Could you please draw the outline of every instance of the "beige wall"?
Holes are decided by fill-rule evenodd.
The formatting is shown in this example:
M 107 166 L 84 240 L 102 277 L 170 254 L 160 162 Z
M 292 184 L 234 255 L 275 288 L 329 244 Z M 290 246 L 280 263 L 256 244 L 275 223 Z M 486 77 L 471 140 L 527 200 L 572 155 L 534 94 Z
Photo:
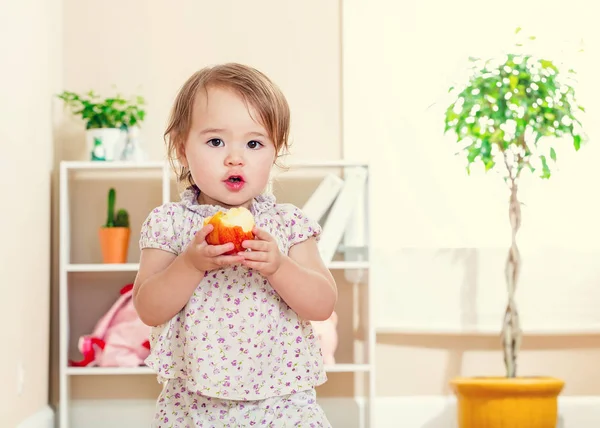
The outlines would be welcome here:
M 231 0 L 215 2 L 181 1 L 175 6 L 166 2 L 136 0 L 124 2 L 109 0 L 90 8 L 88 1 L 64 0 L 64 87 L 79 92 L 93 88 L 100 91 L 109 91 L 113 85 L 127 94 L 141 92 L 149 103 L 148 118 L 143 131 L 146 146 L 153 159 L 163 159 L 162 135 L 172 101 L 177 90 L 191 73 L 208 64 L 230 61 L 252 64 L 265 72 L 282 87 L 293 110 L 293 131 L 294 153 L 305 158 L 334 158 L 340 156 L 340 30 L 338 1 L 323 1 L 284 2 L 273 0 L 262 0 L 250 3 Z M 72 133 L 63 145 L 64 158 L 77 159 L 84 155 L 76 141 L 82 137 L 80 128 L 70 127 Z M 106 31 L 106 24 L 119 31 Z
M 105 92 L 115 85 L 126 94 L 141 93 L 148 101 L 148 118 L 143 128 L 143 143 L 153 161 L 165 158 L 162 135 L 172 101 L 178 88 L 191 73 L 204 65 L 228 61 L 244 62 L 260 68 L 281 86 L 292 108 L 292 153 L 298 159 L 335 159 L 341 156 L 340 6 L 338 1 L 283 2 L 278 0 L 201 2 L 191 0 L 179 2 L 177 7 L 161 1 L 133 0 L 125 2 L 109 0 L 90 8 L 88 1 L 64 0 L 63 88 L 76 91 L 94 90 Z M 102 221 L 105 210 L 105 193 L 109 185 L 117 186 L 117 204 L 130 210 L 133 227 L 138 228 L 150 209 L 161 203 L 160 184 L 156 177 L 136 182 L 82 179 L 73 182 L 73 232 L 78 238 L 72 242 L 74 261 L 98 261 L 99 254 L 95 230 Z M 76 340 L 79 335 L 89 332 L 97 319 L 114 300 L 117 289 L 134 278 L 130 274 L 92 275 L 74 274 L 70 276 L 72 308 L 71 357 L 76 357 Z M 154 398 L 159 390 L 153 377 L 78 377 L 73 380 L 72 398 L 125 396 Z M 83 127 L 79 121 L 68 117 L 60 124 L 60 160 L 85 160 Z M 52 387 L 53 403 L 58 399 L 57 388 L 58 341 L 57 310 L 55 303 L 53 312 Z M 292 195 L 300 202 L 312 184 L 301 185 L 292 192 L 280 181 L 275 187 L 278 194 L 289 200 Z M 339 381 L 324 389 L 325 394 L 351 390 L 352 376 L 338 376 Z M 130 261 L 138 261 L 137 233 L 131 239 Z M 58 284 L 56 273 L 53 279 L 53 296 L 56 303 Z M 351 289 L 342 292 L 342 300 L 349 300 Z M 346 353 L 352 352 L 352 346 L 342 346 Z M 117 30 L 106 31 L 108 24 Z M 55 220 L 54 237 L 58 236 Z
M 30 1 L 4 2 L 0 8 L 0 54 L 3 64 L 0 76 L 0 178 L 3 199 L 0 221 L 3 225 L 2 238 L 4 244 L 0 248 L 0 284 L 2 296 L 0 300 L 0 326 L 2 324 L 0 362 L 2 369 L 0 376 L 0 411 L 3 426 L 12 427 L 44 408 L 48 401 L 48 333 L 50 282 L 50 184 L 53 156 L 52 111 L 51 95 L 60 87 L 60 12 L 61 2 L 57 0 Z
M 344 2 L 347 11 L 343 12 L 339 1 L 284 2 L 276 0 L 253 2 L 226 1 L 208 2 L 184 1 L 177 7 L 158 1 L 133 0 L 126 2 L 107 1 L 88 10 L 86 1 L 64 0 L 63 88 L 79 91 L 93 89 L 107 92 L 113 84 L 126 93 L 140 92 L 149 100 L 148 119 L 143 130 L 144 143 L 153 159 L 163 159 L 162 133 L 171 102 L 178 87 L 191 72 L 206 64 L 227 61 L 247 62 L 263 69 L 279 83 L 288 96 L 293 112 L 294 156 L 303 159 L 335 159 L 342 155 L 342 135 L 367 147 L 370 143 L 385 141 L 391 131 L 382 125 L 393 125 L 395 102 L 388 100 L 384 75 L 392 79 L 390 64 L 400 67 L 394 56 L 395 42 L 390 32 L 396 19 L 384 7 L 388 2 Z M 380 336 L 377 351 L 377 393 L 384 396 L 446 393 L 448 380 L 458 374 L 498 374 L 502 372 L 501 355 L 496 337 L 452 335 L 391 334 Z M 154 178 L 144 181 L 86 181 L 77 183 L 75 215 L 86 220 L 76 221 L 78 236 L 85 238 L 73 242 L 75 254 L 82 260 L 98 260 L 95 231 L 104 213 L 104 193 L 109 184 L 116 184 L 119 190 L 118 203 L 131 210 L 133 224 L 139 224 L 150 208 L 160 202 L 160 186 Z M 540 370 L 567 379 L 567 394 L 600 394 L 600 389 L 588 370 L 600 352 L 596 337 L 578 337 L 526 338 L 521 365 L 524 373 Z M 113 300 L 111 294 L 133 277 L 129 274 L 104 276 L 79 274 L 73 276 L 74 310 L 72 340 L 91 329 L 94 322 Z M 152 377 L 79 377 L 73 381 L 73 398 L 154 397 L 158 390 Z M 340 290 L 340 347 L 337 357 L 340 362 L 351 362 L 353 356 L 351 315 L 355 305 L 352 290 L 338 275 Z M 83 130 L 79 121 L 67 119 L 60 126 L 60 159 L 84 159 Z M 324 396 L 353 394 L 353 375 L 334 374 L 320 392 Z M 310 187 L 304 184 L 283 182 L 276 186 L 281 197 L 301 203 Z M 53 324 L 53 397 L 56 402 L 57 344 L 57 325 Z M 346 69 L 342 71 L 342 16 L 346 19 L 344 47 Z M 130 260 L 135 261 L 138 255 L 136 236 L 132 240 Z M 383 59 L 388 74 L 375 71 L 375 61 Z M 387 105 L 389 123 L 382 120 L 381 105 Z M 418 270 L 431 271 L 431 265 L 424 261 Z M 377 25 L 382 13 L 386 16 L 386 26 Z M 407 20 L 406 9 L 393 12 Z M 341 91 L 342 76 L 346 79 L 344 98 Z M 106 32 L 106 23 L 120 29 Z M 52 295 L 56 297 L 57 284 L 55 275 Z M 83 194 L 91 198 L 92 203 L 82 201 Z M 342 111 L 347 120 L 342 123 Z M 403 28 L 410 29 L 409 21 Z

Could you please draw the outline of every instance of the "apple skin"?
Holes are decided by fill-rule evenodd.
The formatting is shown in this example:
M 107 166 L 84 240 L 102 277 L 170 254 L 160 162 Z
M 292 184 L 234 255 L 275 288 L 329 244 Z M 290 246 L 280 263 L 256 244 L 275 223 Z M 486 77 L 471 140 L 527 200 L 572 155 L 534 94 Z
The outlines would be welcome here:
M 213 230 L 208 234 L 205 240 L 210 245 L 220 245 L 228 243 L 234 243 L 234 248 L 223 254 L 230 255 L 247 250 L 242 245 L 242 241 L 254 239 L 254 235 L 251 229 L 249 231 L 245 231 L 241 226 L 227 224 L 227 214 L 223 212 L 218 212 L 214 215 L 204 219 L 204 225 L 210 224 L 213 226 Z

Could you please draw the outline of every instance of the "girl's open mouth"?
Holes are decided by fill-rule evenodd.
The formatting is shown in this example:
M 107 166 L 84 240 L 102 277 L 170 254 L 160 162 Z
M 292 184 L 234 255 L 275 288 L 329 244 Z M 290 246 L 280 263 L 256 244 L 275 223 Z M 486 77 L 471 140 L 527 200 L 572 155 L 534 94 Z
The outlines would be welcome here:
M 242 189 L 245 183 L 243 177 L 236 175 L 232 175 L 224 182 L 228 189 L 232 190 L 233 191 L 237 191 Z

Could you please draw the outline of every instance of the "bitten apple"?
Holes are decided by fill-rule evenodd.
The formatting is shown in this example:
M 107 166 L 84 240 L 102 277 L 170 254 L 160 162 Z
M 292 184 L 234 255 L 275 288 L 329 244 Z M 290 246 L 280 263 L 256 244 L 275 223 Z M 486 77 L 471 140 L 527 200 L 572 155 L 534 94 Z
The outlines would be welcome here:
M 206 236 L 206 242 L 210 245 L 221 245 L 230 242 L 234 244 L 234 249 L 224 254 L 233 254 L 245 250 L 242 246 L 242 241 L 254 239 L 254 235 L 252 231 L 255 224 L 253 216 L 249 210 L 243 207 L 230 208 L 227 212 L 218 212 L 212 216 L 204 219 L 204 225 L 210 224 L 213 225 L 213 230 Z

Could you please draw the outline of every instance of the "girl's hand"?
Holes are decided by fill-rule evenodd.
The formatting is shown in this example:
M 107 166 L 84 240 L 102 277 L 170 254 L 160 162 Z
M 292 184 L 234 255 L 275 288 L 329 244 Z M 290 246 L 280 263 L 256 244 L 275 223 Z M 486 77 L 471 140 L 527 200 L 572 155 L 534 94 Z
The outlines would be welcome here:
M 242 244 L 243 247 L 252 250 L 238 253 L 243 259 L 242 264 L 259 272 L 266 277 L 273 275 L 280 267 L 282 260 L 282 254 L 279 249 L 277 242 L 274 237 L 264 230 L 256 227 L 252 230 L 256 238 L 253 240 L 245 240 Z
M 209 224 L 198 231 L 195 236 L 193 241 L 189 244 L 183 254 L 187 264 L 199 271 L 208 271 L 242 262 L 244 258 L 237 255 L 224 255 L 224 253 L 233 249 L 234 245 L 231 243 L 220 245 L 209 245 L 205 240 L 207 235 L 213 230 L 213 226 Z

